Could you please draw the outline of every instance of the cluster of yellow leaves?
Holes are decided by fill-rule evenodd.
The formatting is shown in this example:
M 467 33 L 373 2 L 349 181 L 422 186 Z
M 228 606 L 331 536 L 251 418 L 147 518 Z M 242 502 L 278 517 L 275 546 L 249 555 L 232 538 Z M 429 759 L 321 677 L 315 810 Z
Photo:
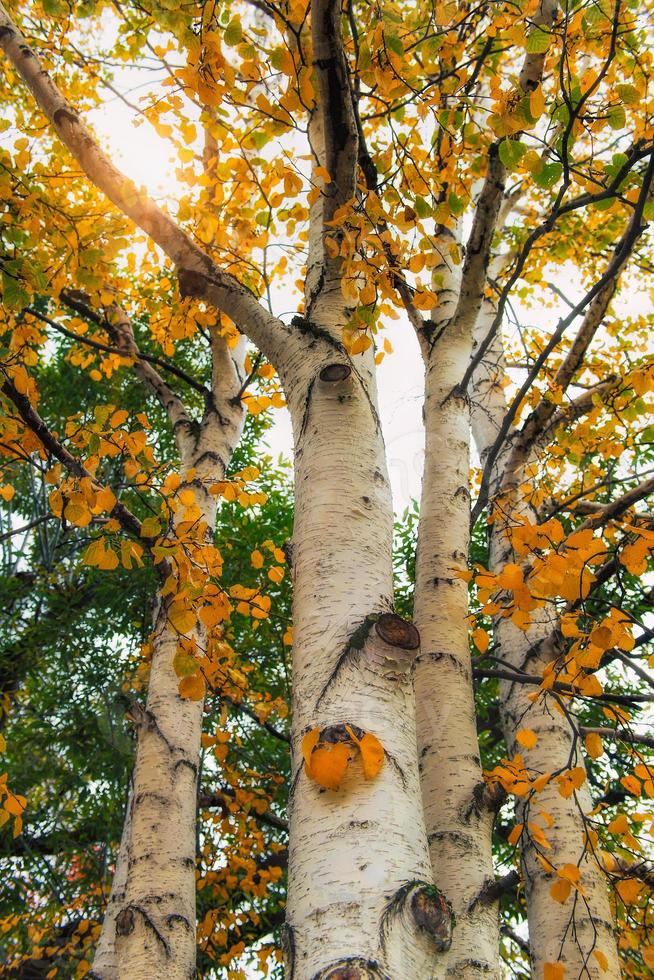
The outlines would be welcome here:
M 520 797 L 532 796 L 539 793 L 552 781 L 557 783 L 558 794 L 567 799 L 586 782 L 586 772 L 582 766 L 573 767 L 555 775 L 551 772 L 542 773 L 532 776 L 522 754 L 515 754 L 511 760 L 505 759 L 491 770 L 484 774 L 486 781 L 491 785 L 498 782 L 507 793 Z M 537 743 L 537 735 L 532 731 L 524 728 L 518 735 L 518 740 L 526 748 L 533 748 Z
M 232 475 L 231 479 L 212 484 L 209 488 L 210 493 L 221 497 L 225 500 L 231 502 L 237 501 L 243 507 L 253 506 L 266 503 L 267 495 L 263 491 L 257 490 L 252 491 L 246 489 L 247 485 L 257 479 L 260 475 L 260 471 L 255 466 L 248 466 L 243 470 Z
M 384 748 L 374 734 L 365 732 L 353 725 L 345 723 L 337 726 L 331 726 L 322 730 L 316 728 L 307 732 L 302 738 L 302 751 L 307 775 L 324 788 L 335 790 L 339 788 L 344 777 L 348 764 L 353 760 L 358 750 L 365 778 L 371 779 L 378 775 L 384 763 Z
M 280 584 L 284 578 L 285 570 L 283 566 L 287 560 L 284 551 L 276 546 L 272 540 L 268 539 L 263 542 L 261 547 L 270 552 L 277 564 L 270 566 L 267 571 L 267 576 L 274 584 Z M 258 570 L 263 568 L 265 560 L 261 549 L 255 549 L 251 554 L 251 561 L 252 567 Z
M 27 802 L 25 798 L 19 794 L 15 794 L 8 788 L 8 774 L 4 773 L 0 775 L 0 798 L 2 801 L 2 808 L 0 808 L 0 828 L 13 817 L 13 836 L 16 837 L 21 833 L 23 825 L 22 816 Z M 0 752 L 4 752 L 6 748 L 6 743 L 4 737 L 0 735 Z

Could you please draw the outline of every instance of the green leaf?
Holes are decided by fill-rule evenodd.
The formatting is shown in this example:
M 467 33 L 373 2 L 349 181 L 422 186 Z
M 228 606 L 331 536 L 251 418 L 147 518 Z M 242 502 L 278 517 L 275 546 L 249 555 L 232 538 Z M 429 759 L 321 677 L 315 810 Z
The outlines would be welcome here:
M 539 187 L 547 189 L 553 186 L 560 179 L 563 167 L 559 162 L 544 164 L 542 171 L 538 174 L 534 174 L 534 181 Z
M 19 280 L 3 272 L 2 277 L 2 300 L 4 305 L 12 309 L 20 309 L 29 304 L 30 299 L 29 295 L 23 288 Z
M 614 130 L 619 130 L 624 128 L 626 124 L 626 116 L 624 107 L 621 104 L 610 107 L 607 115 L 607 119 L 610 127 Z
M 401 40 L 397 35 L 386 33 L 384 37 L 386 46 L 388 48 L 400 57 L 404 55 L 404 48 Z
M 415 198 L 414 205 L 414 209 L 419 218 L 424 218 L 432 214 L 432 208 L 423 198 L 419 196 Z
M 515 170 L 526 151 L 527 147 L 519 141 L 515 140 L 505 139 L 499 144 L 499 157 L 504 166 L 510 171 Z
M 639 93 L 635 86 L 630 84 L 618 84 L 616 88 L 617 93 L 624 104 L 630 105 L 634 105 L 638 104 L 640 97 Z
M 226 27 L 223 37 L 225 43 L 229 46 L 235 46 L 240 43 L 243 35 L 241 23 L 239 19 L 232 19 Z
M 549 48 L 552 36 L 550 32 L 536 25 L 527 38 L 525 48 L 527 53 L 532 54 L 539 54 L 547 52 Z

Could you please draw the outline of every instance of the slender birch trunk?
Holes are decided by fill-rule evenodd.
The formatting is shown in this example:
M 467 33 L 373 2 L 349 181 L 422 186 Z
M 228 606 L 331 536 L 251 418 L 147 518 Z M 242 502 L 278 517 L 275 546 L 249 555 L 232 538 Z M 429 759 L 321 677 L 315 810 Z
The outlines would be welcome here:
M 523 827 L 520 845 L 527 903 L 532 970 L 534 978 L 543 978 L 545 963 L 563 963 L 568 978 L 620 977 L 620 969 L 607 883 L 586 831 L 585 817 L 593 807 L 586 783 L 567 799 L 560 794 L 558 781 L 552 780 L 533 799 L 518 803 L 516 817 Z M 531 701 L 526 685 L 502 680 L 500 684 L 500 712 L 509 757 L 520 753 L 531 774 L 557 773 L 584 764 L 582 755 L 574 752 L 573 733 L 568 720 L 556 708 L 550 697 Z M 498 333 L 474 375 L 472 388 L 473 430 L 482 461 L 486 460 L 501 427 L 507 409 L 503 384 L 505 368 L 501 337 Z M 500 616 L 494 620 L 494 636 L 502 662 L 519 672 L 542 673 L 548 658 L 533 654 L 541 640 L 549 636 L 557 621 L 551 610 L 547 608 L 533 612 L 534 623 L 525 633 Z M 501 512 L 509 514 L 526 512 L 517 490 L 524 478 L 524 472 L 509 472 L 510 445 L 497 455 L 490 481 L 490 502 L 501 499 Z M 500 571 L 507 562 L 516 560 L 508 544 L 505 523 L 498 519 L 489 527 L 491 571 Z M 557 877 L 548 867 L 560 868 L 566 864 L 579 867 L 581 891 L 573 890 L 564 905 L 553 899 L 550 890 Z M 494 318 L 493 303 L 486 302 L 476 328 L 476 344 L 481 342 Z M 516 741 L 517 732 L 526 727 L 534 731 L 538 739 L 534 747 L 526 749 Z M 544 833 L 550 847 L 542 848 L 529 827 L 530 821 Z M 606 970 L 602 958 L 592 955 L 596 950 L 606 958 Z M 539 854 L 546 859 L 544 864 L 537 859 Z M 538 515 L 528 514 L 532 522 Z
M 425 410 L 426 448 L 416 562 L 414 620 L 421 634 L 421 651 L 416 664 L 417 722 L 422 794 L 435 882 L 452 904 L 456 920 L 452 946 L 444 962 L 445 976 L 466 978 L 480 976 L 499 977 L 499 920 L 496 900 L 490 903 L 480 898 L 486 885 L 493 880 L 491 830 L 494 814 L 485 791 L 478 748 L 472 671 L 468 635 L 468 585 L 458 574 L 468 563 L 470 508 L 469 477 L 470 419 L 468 399 L 456 389 L 471 357 L 472 325 L 468 317 L 453 320 L 461 288 L 460 268 L 443 262 L 436 271 L 442 280 L 438 306 L 432 314 L 429 332 L 421 340 L 426 365 Z
M 372 616 L 392 611 L 392 506 L 384 447 L 378 419 L 372 358 L 348 359 L 338 344 L 317 341 L 312 349 L 298 344 L 285 379 L 295 438 L 296 515 L 293 538 L 294 594 L 294 631 L 293 756 L 286 942 L 287 975 L 295 980 L 334 977 L 439 977 L 437 923 L 429 909 L 431 874 L 419 789 L 410 655 L 401 663 L 402 651 L 384 642 L 371 625 L 364 642 L 354 637 Z M 386 751 L 383 769 L 375 779 L 365 780 L 359 761 L 353 760 L 339 790 L 324 790 L 306 774 L 298 744 L 307 730 L 351 724 L 378 737 Z M 306 329 L 339 337 L 345 313 L 338 283 L 336 290 L 323 289 Z M 426 911 L 422 921 L 413 913 L 422 900 Z
M 168 620 L 169 598 L 158 592 L 152 643 L 152 657 L 146 706 L 131 713 L 137 729 L 137 749 L 132 788 L 114 882 L 92 975 L 100 980 L 145 980 L 165 976 L 173 980 L 184 980 L 195 975 L 196 946 L 195 927 L 195 861 L 198 767 L 204 702 L 179 697 L 179 679 L 172 665 L 180 636 Z M 243 406 L 232 401 L 242 382 L 243 342 L 233 356 L 221 336 L 212 336 L 213 378 L 203 422 L 194 425 L 177 397 L 149 365 L 138 364 L 136 370 L 166 408 L 174 429 L 181 458 L 182 474 L 189 474 L 176 493 L 192 489 L 207 541 L 212 541 L 216 518 L 216 500 L 208 486 L 224 477 L 226 465 L 240 437 L 243 419 Z M 116 318 L 115 337 L 128 350 L 136 350 L 127 321 Z M 202 650 L 206 644 L 205 629 L 200 624 L 188 635 Z M 184 519 L 185 507 L 180 505 L 174 513 L 174 525 Z

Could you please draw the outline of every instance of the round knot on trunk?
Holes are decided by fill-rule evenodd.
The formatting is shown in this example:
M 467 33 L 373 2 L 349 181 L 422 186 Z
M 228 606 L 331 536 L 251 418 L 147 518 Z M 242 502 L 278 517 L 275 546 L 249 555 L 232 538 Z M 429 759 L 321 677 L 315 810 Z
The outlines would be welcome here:
M 135 925 L 135 917 L 134 912 L 130 907 L 126 907 L 117 914 L 115 922 L 115 931 L 118 936 L 125 936 L 129 935 L 134 931 Z
M 347 364 L 335 362 L 327 365 L 321 369 L 319 376 L 321 381 L 331 383 L 337 383 L 345 380 L 351 375 L 351 368 Z
M 451 947 L 454 917 L 450 904 L 440 891 L 434 886 L 426 885 L 414 891 L 411 900 L 411 909 L 415 923 L 418 929 L 428 934 L 439 952 L 446 952 Z
M 377 633 L 382 640 L 391 646 L 409 650 L 417 650 L 420 645 L 420 636 L 416 627 L 411 623 L 403 619 L 395 613 L 383 613 L 376 622 L 375 627 Z
M 331 965 L 313 977 L 312 980 L 388 980 L 375 961 L 358 958 L 349 958 Z

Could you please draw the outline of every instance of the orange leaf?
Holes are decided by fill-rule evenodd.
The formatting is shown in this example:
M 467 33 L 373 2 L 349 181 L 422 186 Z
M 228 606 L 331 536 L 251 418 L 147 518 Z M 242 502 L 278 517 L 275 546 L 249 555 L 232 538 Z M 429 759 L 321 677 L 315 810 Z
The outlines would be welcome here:
M 200 672 L 182 678 L 179 684 L 179 693 L 182 698 L 198 701 L 202 700 L 205 694 L 206 686 L 204 678 Z
M 622 813 L 616 816 L 609 824 L 607 829 L 610 833 L 619 834 L 625 834 L 631 832 L 626 814 Z
M 533 730 L 527 729 L 522 729 L 516 733 L 516 739 L 520 745 L 526 748 L 533 748 L 536 744 L 538 740 L 538 736 Z
M 7 796 L 4 802 L 4 808 L 12 815 L 17 817 L 22 814 L 24 807 L 24 803 L 21 805 L 20 799 L 11 794 Z
M 596 949 L 597 950 L 593 950 L 593 955 L 596 959 L 602 971 L 605 972 L 608 970 L 608 959 L 606 955 L 601 951 Z
M 628 792 L 637 797 L 641 795 L 642 788 L 640 783 L 634 776 L 628 775 L 621 778 L 620 781 Z
M 577 883 L 580 878 L 580 870 L 578 866 L 573 864 L 565 864 L 559 868 L 558 867 L 557 873 L 559 877 L 573 883 Z
M 625 905 L 631 905 L 638 901 L 643 887 L 642 883 L 634 878 L 627 878 L 618 882 L 615 887 L 617 892 Z
M 559 963 L 545 963 L 544 965 L 543 980 L 563 980 L 565 973 L 565 968 L 563 964 Z
M 550 896 L 556 901 L 563 904 L 567 901 L 572 887 L 570 881 L 563 879 L 559 879 L 552 884 L 550 888 Z
M 314 728 L 305 734 L 302 739 L 301 746 L 303 756 L 308 773 L 309 771 L 311 755 L 320 738 L 320 729 Z
M 489 646 L 489 637 L 487 632 L 482 628 L 478 628 L 473 631 L 472 636 L 473 642 L 479 651 L 482 653 L 486 652 Z
M 345 728 L 353 742 L 357 745 L 361 753 L 364 775 L 366 779 L 374 778 L 382 768 L 384 760 L 384 751 L 383 747 L 377 738 L 370 733 L 366 733 L 359 739 L 352 728 L 346 724 Z
M 383 747 L 377 738 L 372 733 L 365 733 L 359 744 L 363 767 L 364 775 L 366 779 L 371 779 L 377 776 L 383 766 L 384 760 L 384 751 Z
M 512 846 L 516 845 L 521 836 L 524 824 L 520 823 L 514 826 L 509 834 L 507 838 L 507 842 Z
M 588 733 L 585 737 L 585 746 L 588 753 L 594 760 L 602 756 L 604 752 L 604 748 L 601 737 L 596 733 Z
M 310 759 L 309 774 L 314 781 L 325 788 L 337 790 L 345 774 L 347 765 L 351 757 L 351 747 L 342 742 L 334 744 L 325 743 L 314 749 Z

